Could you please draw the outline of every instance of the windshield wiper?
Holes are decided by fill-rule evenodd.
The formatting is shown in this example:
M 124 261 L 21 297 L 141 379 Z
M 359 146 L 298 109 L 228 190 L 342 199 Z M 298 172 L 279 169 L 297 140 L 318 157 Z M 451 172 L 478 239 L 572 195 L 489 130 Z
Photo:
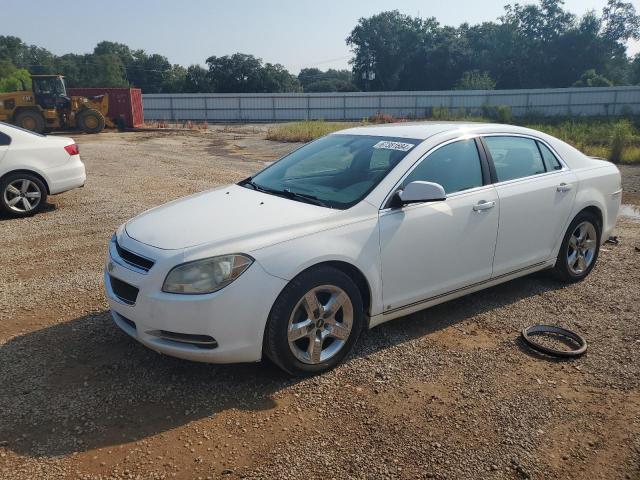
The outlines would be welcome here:
M 330 208 L 327 204 L 323 202 L 315 196 L 298 192 L 294 192 L 286 189 L 281 192 L 281 193 L 289 198 L 294 199 L 298 199 L 316 205 L 325 207 Z
M 288 189 L 279 190 L 265 187 L 254 182 L 251 177 L 241 182 L 241 185 L 250 185 L 254 190 L 279 196 L 320 206 L 330 208 L 327 204 L 323 202 L 315 196 L 307 194 L 292 191 Z

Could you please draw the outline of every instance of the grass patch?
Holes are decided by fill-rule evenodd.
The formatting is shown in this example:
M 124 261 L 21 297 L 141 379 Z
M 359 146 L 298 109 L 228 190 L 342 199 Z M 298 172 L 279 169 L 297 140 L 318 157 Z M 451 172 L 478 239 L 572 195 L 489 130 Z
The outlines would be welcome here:
M 534 123 L 523 122 L 523 126 L 542 131 L 558 138 L 574 146 L 588 155 L 605 158 L 615 163 L 640 163 L 640 132 L 635 124 L 628 119 L 586 119 L 584 120 L 566 120 L 555 124 L 538 122 Z
M 316 121 L 306 121 L 282 124 L 268 129 L 266 137 L 269 140 L 285 142 L 307 142 L 339 130 L 350 128 L 361 124 L 353 122 L 328 122 L 321 120 Z
M 617 163 L 640 164 L 640 118 L 631 119 L 627 118 L 608 119 L 602 118 L 568 119 L 564 118 L 518 118 L 506 123 L 512 123 L 544 132 L 556 137 L 576 147 L 587 155 L 601 157 Z M 305 121 L 282 124 L 269 129 L 266 138 L 270 140 L 289 142 L 307 142 L 336 131 L 362 125 L 402 121 L 389 116 L 378 115 L 359 122 L 345 122 Z M 434 117 L 426 120 L 455 120 L 492 122 L 496 119 L 465 115 L 458 112 L 451 113 L 445 108 L 435 111 Z M 504 119 L 509 115 L 497 113 Z

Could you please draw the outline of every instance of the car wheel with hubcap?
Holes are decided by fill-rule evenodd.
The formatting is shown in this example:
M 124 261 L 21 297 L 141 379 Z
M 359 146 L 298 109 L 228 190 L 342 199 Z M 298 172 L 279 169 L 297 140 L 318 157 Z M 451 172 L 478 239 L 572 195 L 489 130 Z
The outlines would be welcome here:
M 357 286 L 345 273 L 330 266 L 320 266 L 301 273 L 287 285 L 274 304 L 265 331 L 264 352 L 274 363 L 289 373 L 301 375 L 315 374 L 331 369 L 341 362 L 351 350 L 364 326 L 364 316 L 362 298 Z
M 32 175 L 19 173 L 6 176 L 0 182 L 0 206 L 1 210 L 13 217 L 24 217 L 38 212 L 42 207 L 46 200 L 47 194 L 45 187 L 40 179 Z
M 582 280 L 588 275 L 595 265 L 599 253 L 601 234 L 601 229 L 599 221 L 596 216 L 587 211 L 583 211 L 573 220 L 564 237 L 553 271 L 557 279 L 567 282 L 576 282 Z

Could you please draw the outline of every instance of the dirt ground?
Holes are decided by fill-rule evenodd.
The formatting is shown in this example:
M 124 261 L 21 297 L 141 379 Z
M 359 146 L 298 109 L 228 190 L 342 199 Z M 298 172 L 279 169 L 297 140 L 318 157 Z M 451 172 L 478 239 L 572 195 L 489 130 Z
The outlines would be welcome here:
M 583 283 L 566 287 L 539 273 L 380 326 L 364 334 L 349 361 L 328 374 L 308 379 L 291 379 L 267 363 L 223 366 L 197 364 L 158 355 L 130 339 L 111 322 L 102 288 L 101 271 L 109 238 L 117 226 L 146 208 L 213 186 L 240 180 L 296 146 L 264 141 L 265 126 L 213 127 L 207 132 L 108 133 L 76 137 L 89 174 L 86 187 L 51 198 L 49 211 L 23 220 L 0 219 L 0 479 L 74 478 L 87 479 L 323 478 L 552 479 L 640 479 L 640 250 L 640 221 L 621 217 L 616 231 L 620 244 L 603 246 L 597 267 Z M 532 354 L 518 339 L 521 328 L 532 323 L 558 323 L 581 332 L 589 343 L 588 353 L 575 361 L 554 361 Z M 640 205 L 640 167 L 625 167 L 624 174 L 625 202 Z

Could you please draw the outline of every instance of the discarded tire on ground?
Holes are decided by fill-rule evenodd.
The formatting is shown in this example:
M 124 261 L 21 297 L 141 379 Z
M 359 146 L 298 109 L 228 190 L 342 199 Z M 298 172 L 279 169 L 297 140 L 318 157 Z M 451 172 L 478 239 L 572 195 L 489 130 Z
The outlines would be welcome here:
M 548 355 L 558 357 L 562 357 L 566 358 L 579 356 L 585 353 L 587 349 L 587 341 L 580 335 L 567 329 L 561 327 L 549 325 L 532 325 L 522 330 L 521 334 L 523 339 L 527 345 L 535 350 Z M 564 337 L 574 342 L 578 345 L 578 349 L 568 350 L 561 350 L 552 348 L 535 341 L 535 334 L 553 334 L 559 337 Z

